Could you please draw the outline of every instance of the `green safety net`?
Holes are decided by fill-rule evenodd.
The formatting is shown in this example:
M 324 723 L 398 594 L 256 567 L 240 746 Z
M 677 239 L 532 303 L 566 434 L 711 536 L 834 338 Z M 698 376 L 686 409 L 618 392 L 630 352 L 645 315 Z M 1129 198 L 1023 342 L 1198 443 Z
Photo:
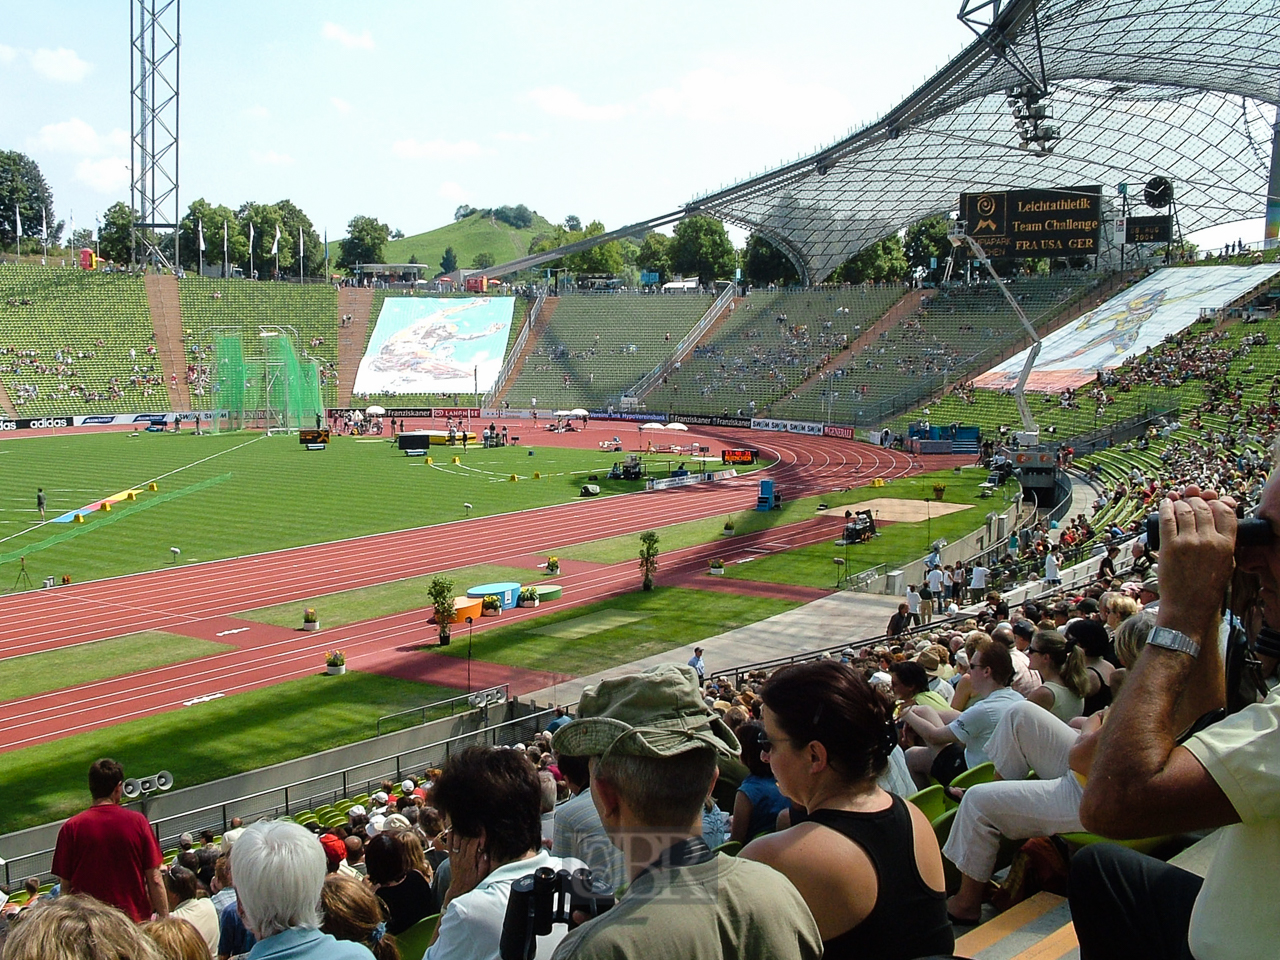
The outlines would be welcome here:
M 214 342 L 214 367 L 208 408 L 215 413 L 209 426 L 212 431 L 256 425 L 271 429 L 296 430 L 303 427 L 314 427 L 318 418 L 323 419 L 318 367 L 314 360 L 299 358 L 290 337 L 282 334 L 269 334 L 261 337 L 264 357 L 245 359 L 242 337 L 236 336 L 218 336 Z

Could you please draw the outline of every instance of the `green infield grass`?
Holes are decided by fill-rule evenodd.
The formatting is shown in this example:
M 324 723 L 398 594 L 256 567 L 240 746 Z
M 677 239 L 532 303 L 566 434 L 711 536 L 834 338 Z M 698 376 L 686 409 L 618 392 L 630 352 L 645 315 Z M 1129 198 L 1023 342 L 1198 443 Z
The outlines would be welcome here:
M 925 520 L 886 524 L 878 529 L 879 536 L 867 543 L 851 545 L 847 548 L 834 545 L 841 534 L 841 518 L 831 517 L 832 535 L 828 540 L 813 545 L 762 555 L 747 562 L 731 562 L 726 565 L 725 577 L 824 588 L 833 587 L 841 573 L 832 559 L 839 557 L 846 561 L 843 572 L 849 578 L 882 563 L 893 569 L 929 554 L 931 543 L 939 538 L 954 541 L 984 526 L 993 504 L 1003 507 L 1002 501 L 981 500 L 979 485 L 986 478 L 986 471 L 966 470 L 958 474 L 948 471 L 895 480 L 881 488 L 860 488 L 846 493 L 832 492 L 821 499 L 833 508 L 848 507 L 856 511 L 860 502 L 881 498 L 934 502 L 932 488 L 935 482 L 945 483 L 945 502 L 973 504 L 972 508 Z
M 244 693 L 6 753 L 0 771 L 0 834 L 64 818 L 90 805 L 86 772 L 96 758 L 110 756 L 123 763 L 127 775 L 146 775 L 165 768 L 175 775 L 175 787 L 184 788 L 373 737 L 378 717 L 457 696 L 458 690 L 350 671 L 341 677 L 311 676 Z M 448 713 L 447 707 L 428 712 L 428 720 Z
M 464 519 L 470 502 L 472 517 L 505 513 L 574 500 L 589 475 L 598 475 L 602 495 L 638 491 L 643 483 L 603 480 L 618 455 L 593 451 L 521 446 L 492 449 L 432 448 L 433 463 L 397 452 L 390 441 L 339 437 L 323 452 L 306 451 L 295 437 L 242 432 L 200 437 L 187 430 L 182 435 L 109 433 L 9 440 L 0 445 L 6 488 L 0 499 L 0 581 L 26 555 L 31 579 L 70 576 L 74 582 L 153 569 L 175 562 L 171 547 L 179 547 L 178 563 L 211 560 Z M 111 512 L 93 511 L 83 523 L 38 523 L 35 500 L 37 486 L 46 490 L 49 519 L 131 489 L 138 489 L 137 500 L 114 503 Z M 669 458 L 657 458 L 653 468 L 662 470 Z M 146 489 L 155 480 L 158 491 Z
M 324 628 L 338 627 L 365 620 L 414 610 L 430 606 L 426 593 L 434 574 L 398 580 L 374 586 L 319 596 L 313 599 L 286 603 L 236 614 L 239 618 L 285 627 L 297 627 L 302 621 L 303 612 L 308 606 L 315 609 Z M 487 565 L 477 565 L 446 572 L 442 574 L 455 580 L 457 595 L 463 595 L 470 586 L 502 581 L 532 582 L 543 578 L 539 572 L 526 569 Z
M 124 675 L 161 666 L 188 661 L 233 649 L 228 645 L 156 631 L 148 631 L 117 638 L 95 641 L 45 652 L 5 658 L 0 676 L 0 702 Z
M 705 543 L 722 542 L 726 553 L 734 551 L 734 538 L 813 518 L 820 502 L 834 508 L 858 509 L 857 504 L 880 497 L 933 502 L 932 486 L 939 481 L 946 485 L 945 502 L 975 504 L 974 508 L 916 522 L 886 524 L 873 542 L 849 547 L 847 573 L 851 576 L 882 563 L 900 565 L 927 555 L 930 543 L 940 537 L 953 541 L 984 525 L 991 503 L 1003 507 L 1002 501 L 981 500 L 979 485 L 986 477 L 986 471 L 965 470 L 958 474 L 953 471 L 940 471 L 892 481 L 882 488 L 861 487 L 847 492 L 837 491 L 784 503 L 780 509 L 762 512 L 746 511 L 657 528 L 660 534 L 659 551 L 668 551 Z M 728 577 L 825 588 L 835 585 L 834 555 L 844 559 L 844 549 L 832 546 L 841 533 L 842 521 L 837 517 L 828 517 L 832 532 L 829 542 L 761 556 L 746 563 L 730 563 L 725 572 Z M 599 563 L 617 563 L 638 557 L 638 535 L 623 535 L 561 548 L 559 557 Z M 724 536 L 725 521 L 734 521 L 734 536 Z
M 475 659 L 517 667 L 581 676 L 662 653 L 767 618 L 800 606 L 794 601 L 679 588 L 658 588 L 650 592 L 637 591 L 585 606 L 562 610 L 512 625 L 487 629 L 474 635 L 472 654 Z M 451 646 L 441 649 L 432 644 L 430 648 L 445 655 L 465 658 L 468 654 L 467 633 L 463 625 L 454 627 Z

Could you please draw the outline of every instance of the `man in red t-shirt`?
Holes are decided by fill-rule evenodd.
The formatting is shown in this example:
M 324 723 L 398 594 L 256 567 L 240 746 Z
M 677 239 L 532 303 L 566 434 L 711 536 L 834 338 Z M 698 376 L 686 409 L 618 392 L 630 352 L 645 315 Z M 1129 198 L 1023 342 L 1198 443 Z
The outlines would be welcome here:
M 89 784 L 93 802 L 90 808 L 65 822 L 59 832 L 51 871 L 62 880 L 64 892 L 88 895 L 119 908 L 139 923 L 150 919 L 153 912 L 160 917 L 168 916 L 168 902 L 160 871 L 162 855 L 148 820 L 140 813 L 120 807 L 124 781 L 122 765 L 105 757 L 95 762 L 89 770 Z

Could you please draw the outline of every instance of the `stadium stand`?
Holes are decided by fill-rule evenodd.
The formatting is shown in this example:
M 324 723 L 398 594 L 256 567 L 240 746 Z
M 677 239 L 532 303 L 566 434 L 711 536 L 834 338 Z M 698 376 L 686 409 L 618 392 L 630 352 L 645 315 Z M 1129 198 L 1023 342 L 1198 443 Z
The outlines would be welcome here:
M 0 272 L 0 375 L 18 417 L 169 409 L 171 404 L 156 349 L 142 277 L 119 273 L 97 273 L 23 265 L 7 265 Z
M 339 371 L 337 366 L 339 321 L 337 291 L 329 284 L 303 285 L 187 277 L 180 282 L 180 299 L 184 330 L 184 349 L 187 359 L 187 378 L 191 385 L 193 405 L 200 406 L 206 391 L 208 372 L 207 366 L 215 330 L 239 332 L 243 339 L 246 357 L 253 356 L 253 345 L 259 342 L 260 325 L 291 326 L 297 331 L 296 349 L 300 356 L 307 355 L 319 361 L 322 398 L 327 405 L 337 404 Z M 341 374 L 349 382 L 355 370 Z
M 715 299 L 705 295 L 641 295 L 625 293 L 573 294 L 558 298 L 531 352 L 503 399 L 514 407 L 529 406 L 531 398 L 537 397 L 539 409 L 581 406 L 595 409 L 616 402 L 618 397 L 668 357 L 678 342 L 706 312 Z

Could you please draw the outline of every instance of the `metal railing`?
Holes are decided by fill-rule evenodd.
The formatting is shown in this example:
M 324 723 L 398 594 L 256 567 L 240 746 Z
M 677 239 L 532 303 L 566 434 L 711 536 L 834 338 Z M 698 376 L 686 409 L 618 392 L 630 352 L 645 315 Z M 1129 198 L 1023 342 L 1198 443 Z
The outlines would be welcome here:
M 653 387 L 661 377 L 669 372 L 675 363 L 683 361 L 714 322 L 728 306 L 736 294 L 736 285 L 728 284 L 700 319 L 681 339 L 668 357 L 631 388 L 625 395 L 642 399 L 647 391 Z
M 493 724 L 487 723 L 490 707 L 481 708 L 482 727 L 388 756 L 377 757 L 345 768 L 216 803 L 196 807 L 152 820 L 152 828 L 162 848 L 174 846 L 182 832 L 196 834 L 207 828 L 219 835 L 229 828 L 232 816 L 248 822 L 290 815 L 351 796 L 378 790 L 383 779 L 402 780 L 406 775 L 442 765 L 452 754 L 473 745 L 510 745 L 528 739 L 545 728 L 555 708 L 538 708 L 524 715 Z M 31 876 L 49 879 L 54 849 L 49 848 L 11 857 L 3 863 L 4 883 L 11 885 Z M 510 714 L 520 705 L 514 700 L 501 705 Z M 144 800 L 141 812 L 149 814 Z
M 501 693 L 503 702 L 511 698 L 509 684 L 505 683 L 466 694 L 449 698 L 379 717 L 376 724 L 377 737 L 384 735 L 383 724 L 397 719 L 410 716 L 421 717 L 417 722 L 396 727 L 395 730 L 401 730 L 412 726 L 424 724 L 430 719 L 439 719 L 443 714 L 428 718 L 427 712 L 448 705 L 449 709 L 447 716 L 455 716 L 455 706 L 466 701 L 469 710 L 476 707 L 475 698 L 497 691 Z M 389 729 L 385 732 L 395 732 Z

